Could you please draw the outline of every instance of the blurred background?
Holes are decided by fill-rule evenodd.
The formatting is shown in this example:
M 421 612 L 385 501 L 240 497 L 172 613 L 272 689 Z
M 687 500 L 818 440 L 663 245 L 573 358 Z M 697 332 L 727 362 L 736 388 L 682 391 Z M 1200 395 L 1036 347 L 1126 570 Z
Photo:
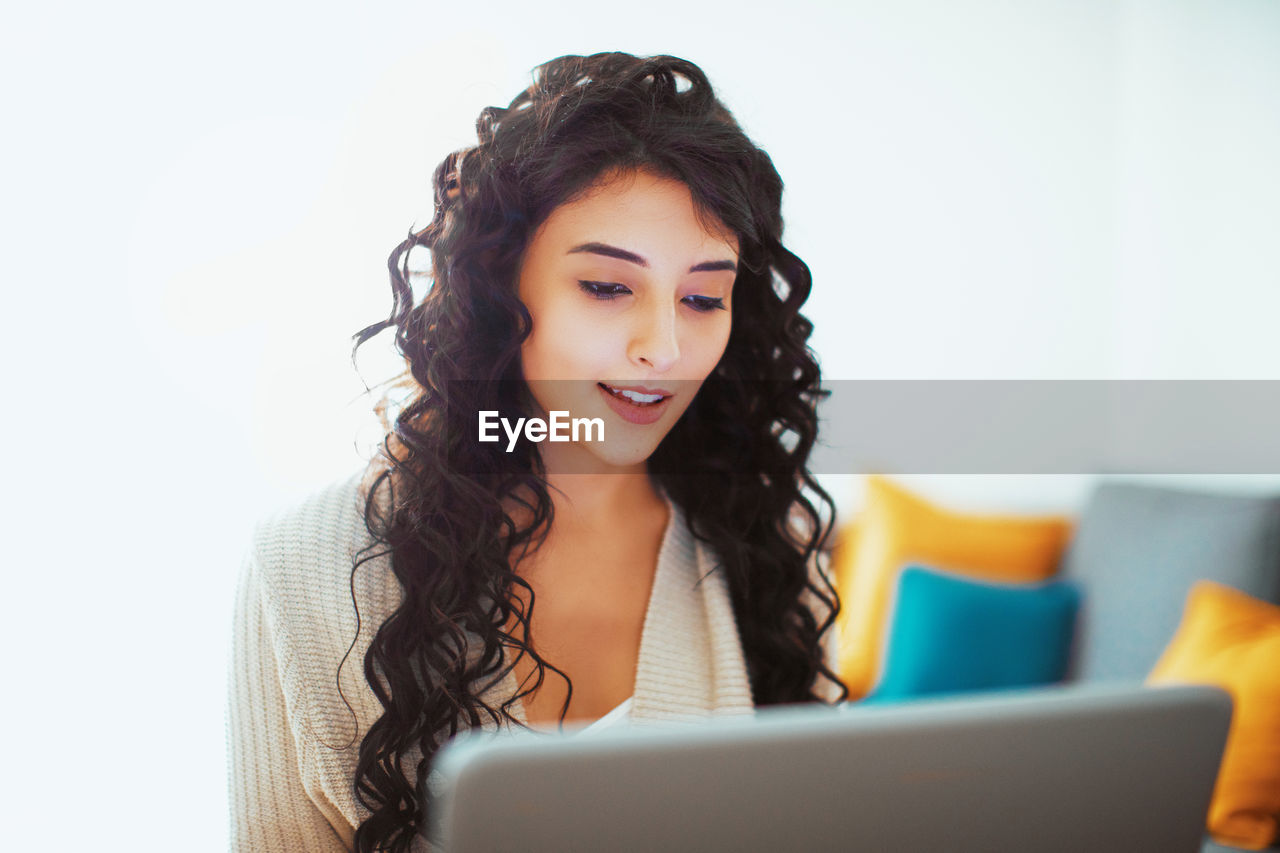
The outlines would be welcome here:
M 369 345 L 353 369 L 350 336 L 390 311 L 385 257 L 408 230 L 430 219 L 429 174 L 445 153 L 470 143 L 479 109 L 511 100 L 537 64 L 566 52 L 674 53 L 697 62 L 786 180 L 787 242 L 813 269 L 813 343 L 828 379 L 1280 379 L 1280 5 L 1269 0 L 838 2 L 612 8 L 571 0 L 551 8 L 504 1 L 453 7 L 388 0 L 356 8 L 269 2 L 196 5 L 128 2 L 23 7 L 1 28 L 4 104 L 5 357 L 12 395 L 3 426 L 11 488 L 7 498 L 9 683 L 3 719 L 13 736 L 3 786 L 13 847 L 127 849 L 225 850 L 224 683 L 234 582 L 253 519 L 357 468 L 379 438 L 365 391 L 397 369 L 387 346 Z M 936 500 L 978 509 L 1073 512 L 1093 483 L 1083 476 L 908 477 Z M 1229 491 L 1280 492 L 1280 475 L 1182 478 Z M 824 478 L 844 512 L 858 507 L 860 477 Z

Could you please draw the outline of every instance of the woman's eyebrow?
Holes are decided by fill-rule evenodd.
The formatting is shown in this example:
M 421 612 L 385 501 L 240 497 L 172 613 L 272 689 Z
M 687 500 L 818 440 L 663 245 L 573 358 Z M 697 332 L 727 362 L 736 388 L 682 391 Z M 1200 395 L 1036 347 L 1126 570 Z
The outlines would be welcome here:
M 598 242 L 588 242 L 569 249 L 566 254 L 581 253 L 589 253 L 622 260 L 646 268 L 650 267 L 648 261 L 640 255 L 622 248 Z M 689 268 L 689 272 L 728 271 L 737 272 L 737 263 L 732 260 L 718 260 L 701 262 Z

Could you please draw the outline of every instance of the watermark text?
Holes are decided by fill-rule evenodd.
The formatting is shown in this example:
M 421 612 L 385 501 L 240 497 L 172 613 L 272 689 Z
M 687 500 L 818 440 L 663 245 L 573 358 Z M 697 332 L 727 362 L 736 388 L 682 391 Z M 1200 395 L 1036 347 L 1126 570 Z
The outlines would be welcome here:
M 497 442 L 502 439 L 498 431 L 499 425 L 508 439 L 506 452 L 512 452 L 522 432 L 526 440 L 537 443 L 546 440 L 554 442 L 604 441 L 604 423 L 602 418 L 570 418 L 568 411 L 556 410 L 549 412 L 549 420 L 538 418 L 517 418 L 513 424 L 509 419 L 500 417 L 497 410 L 479 411 L 478 438 L 479 442 Z

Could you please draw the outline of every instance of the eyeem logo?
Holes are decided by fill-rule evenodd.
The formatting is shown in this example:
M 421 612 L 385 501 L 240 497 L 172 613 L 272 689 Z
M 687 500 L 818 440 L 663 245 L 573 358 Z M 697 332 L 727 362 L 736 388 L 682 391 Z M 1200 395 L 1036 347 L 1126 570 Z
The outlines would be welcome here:
M 523 428 L 525 439 L 536 443 L 545 440 L 556 442 L 580 441 L 604 441 L 604 423 L 602 418 L 569 418 L 569 412 L 556 410 L 550 412 L 550 421 L 539 418 L 518 418 L 513 426 L 508 419 L 499 417 L 499 413 L 494 410 L 479 411 L 478 441 L 483 442 L 498 442 L 501 438 L 496 429 L 500 424 L 508 439 L 507 453 L 512 452 Z M 581 427 L 583 438 L 578 438 Z

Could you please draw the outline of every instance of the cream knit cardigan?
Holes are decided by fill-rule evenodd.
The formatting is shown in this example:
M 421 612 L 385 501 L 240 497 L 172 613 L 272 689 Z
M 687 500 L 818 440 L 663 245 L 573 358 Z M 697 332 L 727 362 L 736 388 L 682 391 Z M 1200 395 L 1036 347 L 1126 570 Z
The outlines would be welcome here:
M 400 603 L 401 591 L 386 556 L 366 563 L 355 573 L 354 590 L 360 613 L 359 637 L 341 672 L 342 691 L 351 706 L 349 711 L 335 684 L 339 665 L 357 631 L 350 572 L 355 553 L 370 541 L 363 521 L 362 472 L 313 495 L 300 506 L 260 521 L 242 566 L 236 600 L 228 708 L 228 737 L 232 850 L 260 853 L 335 853 L 352 850 L 355 829 L 369 812 L 356 802 L 352 790 L 359 743 L 382 710 L 363 676 L 364 657 L 374 632 Z M 706 547 L 694 539 L 673 502 L 670 520 L 662 541 L 640 645 L 630 723 L 701 721 L 714 717 L 752 714 L 754 709 L 740 641 L 724 578 Z M 482 691 L 491 706 L 517 692 L 513 674 Z M 526 723 L 521 703 L 513 704 L 513 716 Z M 835 650 L 833 638 L 825 637 L 829 662 Z

